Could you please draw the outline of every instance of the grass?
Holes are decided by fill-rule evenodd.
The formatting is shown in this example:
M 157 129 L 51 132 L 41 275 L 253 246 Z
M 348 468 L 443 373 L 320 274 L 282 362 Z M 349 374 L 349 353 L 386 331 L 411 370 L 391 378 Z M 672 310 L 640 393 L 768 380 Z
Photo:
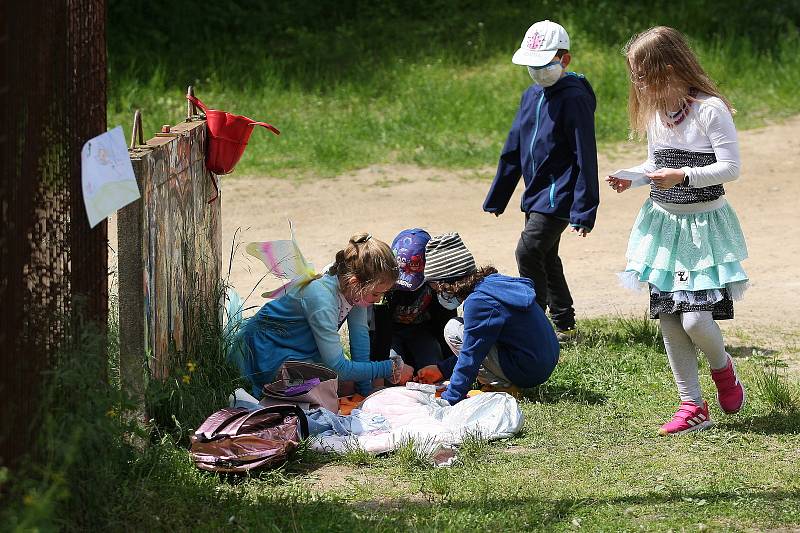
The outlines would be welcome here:
M 784 374 L 779 373 L 778 369 L 781 365 L 779 360 L 776 357 L 770 366 L 763 369 L 758 375 L 756 379 L 756 383 L 761 397 L 778 412 L 784 412 L 793 413 L 798 410 L 798 406 L 796 398 L 797 393 Z
M 555 373 L 546 384 L 528 391 L 521 405 L 526 420 L 522 433 L 514 438 L 488 444 L 480 435 L 468 436 L 453 467 L 435 469 L 412 441 L 388 456 L 373 457 L 356 448 L 339 457 L 304 449 L 283 468 L 242 477 L 224 477 L 196 470 L 178 436 L 169 430 L 156 437 L 144 452 L 127 451 L 120 455 L 99 451 L 90 463 L 104 475 L 103 492 L 87 488 L 55 498 L 45 480 L 21 493 L 14 514 L 5 513 L 6 525 L 48 529 L 144 530 L 353 531 L 571 530 L 579 527 L 590 530 L 758 530 L 800 526 L 800 411 L 776 409 L 775 400 L 758 385 L 761 376 L 775 368 L 774 361 L 756 357 L 738 358 L 739 375 L 748 388 L 749 403 L 741 413 L 727 417 L 712 407 L 716 427 L 706 432 L 674 438 L 659 438 L 654 431 L 675 410 L 677 398 L 663 349 L 650 342 L 643 319 L 608 318 L 582 322 L 582 339 L 565 349 Z M 182 391 L 185 401 L 209 412 L 216 407 L 196 389 Z M 707 366 L 703 363 L 701 382 L 706 395 L 714 394 Z M 338 477 L 335 483 L 321 483 L 317 471 Z M 798 381 L 780 378 L 796 394 Z M 191 412 L 178 413 L 188 430 Z M 204 364 L 195 373 L 211 372 Z M 106 444 L 116 442 L 108 432 Z
M 674 385 L 654 323 L 641 317 L 615 317 L 582 322 L 581 339 L 566 348 L 552 378 L 521 401 L 526 426 L 518 437 L 489 444 L 478 435 L 467 439 L 453 468 L 436 469 L 412 442 L 388 456 L 374 457 L 355 447 L 343 456 L 323 455 L 304 448 L 284 467 L 243 477 L 220 476 L 196 470 L 186 453 L 186 436 L 237 387 L 236 371 L 222 361 L 218 327 L 204 328 L 192 350 L 176 356 L 173 380 L 151 384 L 148 396 L 154 420 L 149 432 L 122 414 L 131 407 L 113 372 L 105 379 L 105 355 L 116 356 L 113 323 L 110 351 L 88 330 L 59 359 L 49 384 L 40 445 L 25 471 L 0 470 L 1 530 L 232 530 L 261 531 L 506 530 L 763 529 L 800 527 L 800 420 L 797 379 L 786 377 L 758 346 L 734 347 L 741 379 L 748 386 L 749 406 L 729 418 L 714 410 L 717 427 L 707 432 L 667 440 L 654 432 L 676 407 Z M 285 132 L 278 139 L 257 131 L 237 173 L 300 177 L 326 177 L 375 163 L 393 162 L 450 168 L 482 168 L 494 164 L 522 90 L 530 83 L 525 72 L 508 61 L 529 23 L 545 17 L 562 21 L 573 37 L 574 69 L 586 73 L 598 96 L 597 135 L 602 144 L 626 139 L 626 77 L 619 49 L 632 33 L 660 22 L 687 32 L 707 69 L 739 109 L 737 124 L 747 129 L 800 112 L 800 58 L 797 54 L 800 4 L 749 0 L 726 5 L 706 0 L 630 5 L 620 0 L 461 3 L 450 0 L 356 3 L 330 0 L 262 3 L 255 0 L 225 0 L 197 8 L 183 3 L 109 1 L 109 125 L 128 124 L 135 108 L 143 108 L 147 132 L 180 119 L 185 108 L 182 94 L 189 83 L 209 105 L 269 120 Z M 318 482 L 322 471 L 353 474 L 330 486 Z M 714 390 L 704 364 L 701 383 L 708 395 Z M 139 450 L 130 435 L 149 440 L 149 446 Z
M 186 85 L 194 84 L 198 95 L 209 105 L 271 122 L 284 132 L 280 137 L 256 130 L 236 173 L 293 177 L 328 177 L 377 163 L 401 163 L 459 169 L 494 166 L 522 93 L 531 82 L 524 68 L 510 64 L 510 57 L 528 27 L 534 20 L 549 18 L 561 21 L 572 35 L 573 70 L 586 74 L 597 94 L 596 133 L 602 149 L 627 138 L 626 108 L 627 80 L 620 48 L 632 34 L 655 24 L 670 24 L 687 32 L 705 67 L 738 109 L 737 123 L 741 129 L 762 125 L 800 112 L 800 57 L 797 53 L 800 6 L 792 3 L 743 1 L 727 9 L 710 0 L 628 5 L 620 0 L 543 2 L 463 3 L 446 0 L 401 3 L 379 2 L 357 8 L 346 2 L 303 2 L 295 10 L 276 2 L 265 7 L 256 2 L 227 0 L 209 8 L 208 22 L 187 33 L 176 29 L 189 11 L 180 1 L 155 7 L 162 15 L 156 20 L 142 20 L 143 6 L 118 1 L 110 3 L 109 38 L 110 86 L 108 104 L 109 125 L 129 124 L 135 108 L 143 109 L 145 130 L 153 132 L 182 118 Z

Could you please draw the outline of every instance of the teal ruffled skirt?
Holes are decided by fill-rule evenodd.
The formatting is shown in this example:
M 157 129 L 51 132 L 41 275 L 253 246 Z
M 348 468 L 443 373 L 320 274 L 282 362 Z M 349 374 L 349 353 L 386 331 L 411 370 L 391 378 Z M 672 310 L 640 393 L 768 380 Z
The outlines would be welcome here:
M 656 319 L 661 313 L 712 310 L 715 319 L 733 318 L 733 300 L 741 299 L 748 285 L 748 278 L 741 264 L 747 257 L 747 247 L 738 219 L 734 211 L 724 199 L 714 209 L 686 214 L 671 213 L 648 198 L 640 211 L 631 232 L 626 255 L 627 263 L 625 272 L 619 274 L 623 286 L 637 289 L 647 285 L 650 289 L 650 315 Z

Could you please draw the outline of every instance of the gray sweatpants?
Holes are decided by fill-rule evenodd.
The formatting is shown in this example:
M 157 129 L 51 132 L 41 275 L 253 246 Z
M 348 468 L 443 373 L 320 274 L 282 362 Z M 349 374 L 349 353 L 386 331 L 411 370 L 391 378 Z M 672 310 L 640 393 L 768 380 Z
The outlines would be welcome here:
M 499 355 L 496 346 L 492 346 L 481 365 L 477 378 L 478 382 L 485 385 L 491 385 L 501 387 L 510 387 L 513 385 L 509 379 L 504 374 L 499 362 Z M 448 321 L 444 329 L 444 336 L 448 345 L 456 356 L 459 355 L 463 341 L 463 336 L 464 326 L 462 317 L 456 317 Z

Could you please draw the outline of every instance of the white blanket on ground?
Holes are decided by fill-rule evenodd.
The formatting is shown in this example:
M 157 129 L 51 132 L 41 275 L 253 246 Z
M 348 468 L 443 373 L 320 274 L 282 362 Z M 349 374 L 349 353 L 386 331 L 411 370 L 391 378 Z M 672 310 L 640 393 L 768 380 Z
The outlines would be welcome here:
M 392 451 L 412 440 L 419 451 L 431 452 L 441 445 L 451 446 L 460 444 L 465 436 L 474 435 L 487 440 L 493 440 L 510 437 L 522 428 L 523 416 L 515 398 L 505 393 L 483 393 L 464 400 L 453 406 L 428 392 L 397 387 L 393 387 L 374 393 L 366 399 L 361 408 L 363 412 L 383 415 L 389 423 L 390 430 L 347 436 L 335 435 L 314 437 L 311 441 L 312 448 L 319 451 L 342 453 L 359 449 L 375 454 Z

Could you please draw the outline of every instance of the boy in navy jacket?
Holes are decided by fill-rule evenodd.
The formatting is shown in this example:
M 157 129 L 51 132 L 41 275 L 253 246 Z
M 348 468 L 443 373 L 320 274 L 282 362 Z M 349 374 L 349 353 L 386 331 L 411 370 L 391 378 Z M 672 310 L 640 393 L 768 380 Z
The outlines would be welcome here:
M 496 176 L 483 205 L 483 209 L 498 216 L 503 213 L 521 176 L 525 185 L 520 208 L 526 214 L 526 222 L 516 249 L 516 257 L 520 275 L 532 279 L 537 296 L 537 303 L 546 311 L 548 307 L 560 341 L 570 339 L 575 331 L 575 311 L 558 252 L 561 233 L 569 226 L 580 236 L 584 237 L 593 229 L 599 201 L 596 148 L 594 127 L 595 95 L 588 81 L 583 76 L 563 70 L 571 62 L 569 37 L 563 27 L 546 19 L 530 27 L 519 49 L 512 58 L 513 63 L 526 66 L 535 83 L 523 93 L 519 109 L 500 157 Z
M 424 383 L 433 383 L 446 379 L 451 380 L 441 398 L 453 404 L 464 399 L 476 379 L 482 386 L 482 390 L 510 392 L 518 397 L 519 388 L 528 388 L 545 382 L 554 370 L 559 357 L 559 345 L 552 327 L 535 300 L 535 294 L 530 279 L 500 275 L 493 267 L 476 268 L 474 260 L 457 233 L 450 233 L 431 238 L 426 247 L 425 277 L 437 293 L 443 307 L 457 308 L 463 302 L 463 318 L 450 319 L 443 333 L 454 355 L 438 363 L 420 368 L 417 373 L 417 380 Z

